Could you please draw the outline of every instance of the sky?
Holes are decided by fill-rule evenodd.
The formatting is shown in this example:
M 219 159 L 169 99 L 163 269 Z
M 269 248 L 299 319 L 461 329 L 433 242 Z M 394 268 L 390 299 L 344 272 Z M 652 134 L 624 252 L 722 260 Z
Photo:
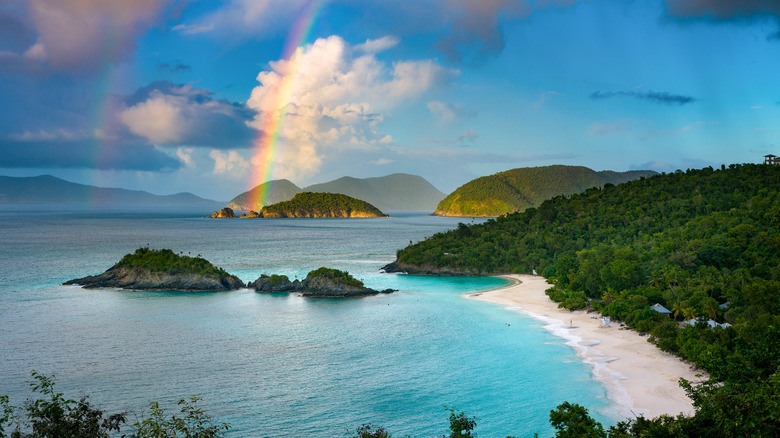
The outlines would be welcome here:
M 301 187 L 346 176 L 367 178 L 400 172 L 421 175 L 446 194 L 474 178 L 515 168 L 563 164 L 618 171 L 649 169 L 662 172 L 735 163 L 763 162 L 763 155 L 780 153 L 780 0 L 224 0 L 0 0 L 0 176 L 52 175 L 83 184 L 144 190 L 158 194 L 187 192 L 224 202 L 266 180 L 286 178 Z

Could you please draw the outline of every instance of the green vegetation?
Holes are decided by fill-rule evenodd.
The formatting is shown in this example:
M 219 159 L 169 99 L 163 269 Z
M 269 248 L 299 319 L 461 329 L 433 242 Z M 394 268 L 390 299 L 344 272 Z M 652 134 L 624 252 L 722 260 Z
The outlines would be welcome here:
M 146 247 L 138 248 L 133 254 L 126 254 L 115 266 L 120 267 L 134 268 L 138 267 L 147 269 L 151 272 L 165 272 L 172 275 L 181 274 L 198 274 L 202 276 L 218 279 L 223 279 L 231 275 L 220 268 L 215 267 L 209 262 L 199 256 L 195 257 L 191 257 L 177 254 L 169 249 L 161 249 L 157 250 Z
M 443 216 L 484 216 L 493 217 L 537 206 L 547 199 L 560 195 L 568 195 L 581 192 L 592 187 L 600 187 L 606 184 L 616 184 L 655 174 L 651 171 L 614 172 L 610 171 L 599 172 L 580 166 L 554 165 L 550 166 L 515 169 L 475 179 L 460 187 L 440 202 L 436 209 L 435 214 Z
M 329 193 L 316 193 L 304 192 L 296 195 L 289 201 L 281 202 L 264 207 L 260 212 L 260 216 L 269 217 L 386 217 L 383 213 L 375 207 L 368 203 L 345 195 Z
M 268 203 L 266 205 L 289 200 L 302 191 L 298 186 L 286 179 L 265 182 L 248 191 L 240 194 L 231 200 L 226 206 L 234 210 L 245 211 L 253 210 L 258 212 L 264 205 L 259 201 L 263 199 Z
M 274 286 L 276 286 L 283 283 L 284 282 L 289 282 L 289 278 L 285 275 L 272 274 L 270 275 L 265 274 L 261 274 L 260 278 L 265 278 L 269 279 L 270 284 Z
M 48 377 L 40 374 L 32 370 L 33 381 L 29 382 L 32 392 L 40 394 L 41 398 L 27 400 L 24 408 L 11 405 L 8 396 L 0 396 L 0 438 L 109 438 L 118 434 L 122 425 L 127 422 L 127 413 L 123 412 L 110 415 L 104 418 L 104 412 L 92 405 L 86 396 L 79 401 L 66 399 L 63 394 L 54 391 L 54 376 Z M 182 399 L 178 402 L 182 416 L 173 415 L 169 419 L 156 402 L 151 402 L 148 417 L 133 424 L 134 433 L 122 436 L 132 438 L 214 438 L 223 437 L 230 426 L 224 423 L 217 423 L 196 405 L 201 399 L 195 395 L 188 399 Z
M 535 269 L 555 285 L 547 294 L 566 308 L 590 307 L 651 335 L 649 339 L 662 349 L 690 361 L 708 372 L 711 379 L 695 388 L 683 380 L 682 384 L 696 404 L 696 416 L 637 421 L 631 428 L 656 427 L 678 436 L 770 436 L 780 428 L 780 233 L 780 167 L 763 165 L 733 165 L 716 170 L 708 168 L 655 176 L 615 186 L 610 184 L 568 197 L 558 196 L 530 209 L 471 226 L 464 225 L 398 251 L 398 262 L 405 265 L 447 268 L 467 274 L 530 273 Z M 658 302 L 674 312 L 671 318 L 648 308 Z M 730 328 L 711 328 L 705 320 L 730 323 Z M 679 319 L 700 318 L 698 323 L 680 328 Z
M 356 279 L 346 271 L 342 271 L 335 269 L 323 267 L 318 268 L 318 269 L 311 271 L 307 274 L 306 280 L 309 280 L 317 278 L 323 278 L 328 279 L 337 285 L 342 285 L 363 288 L 364 286 L 363 282 Z

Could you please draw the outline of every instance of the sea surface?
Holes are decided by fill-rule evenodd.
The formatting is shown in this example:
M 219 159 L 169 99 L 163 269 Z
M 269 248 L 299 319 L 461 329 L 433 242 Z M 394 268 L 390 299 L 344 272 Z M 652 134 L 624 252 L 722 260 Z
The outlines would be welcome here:
M 148 211 L 141 209 L 2 205 L 0 211 L 0 393 L 9 395 L 13 404 L 22 405 L 29 396 L 30 370 L 56 377 L 56 389 L 72 399 L 88 394 L 92 402 L 110 413 L 127 410 L 131 421 L 142 418 L 151 401 L 158 401 L 168 414 L 176 412 L 176 400 L 194 395 L 202 396 L 201 407 L 215 418 L 231 424 L 230 437 L 339 437 L 367 422 L 384 427 L 395 436 L 435 437 L 444 434 L 448 426 L 446 406 L 476 417 L 479 437 L 552 436 L 548 412 L 564 401 L 583 404 L 604 425 L 615 423 L 605 388 L 564 342 L 543 329 L 541 323 L 498 305 L 465 299 L 463 294 L 505 286 L 507 281 L 496 278 L 423 277 L 382 273 L 379 268 L 395 259 L 395 250 L 470 220 L 435 217 L 420 212 L 391 212 L 392 217 L 380 219 L 310 219 L 218 220 L 201 218 L 209 211 Z M 200 255 L 248 283 L 263 273 L 278 273 L 301 279 L 311 270 L 323 266 L 346 270 L 374 289 L 399 289 L 393 294 L 355 299 L 309 299 L 287 294 L 261 294 L 249 290 L 215 293 L 147 292 L 91 290 L 61 285 L 65 280 L 104 272 L 125 254 L 143 246 L 166 248 L 188 255 Z

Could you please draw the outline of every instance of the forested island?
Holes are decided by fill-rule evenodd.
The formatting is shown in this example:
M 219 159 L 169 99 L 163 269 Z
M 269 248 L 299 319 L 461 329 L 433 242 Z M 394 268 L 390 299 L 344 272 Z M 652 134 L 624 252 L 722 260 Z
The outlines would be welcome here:
M 366 287 L 362 281 L 356 279 L 347 272 L 325 267 L 321 267 L 308 273 L 303 281 L 296 280 L 290 281 L 286 275 L 262 275 L 255 282 L 250 282 L 247 286 L 254 289 L 258 292 L 269 293 L 287 293 L 296 292 L 305 297 L 360 297 L 394 292 L 393 288 L 380 291 Z
M 364 201 L 340 194 L 303 192 L 295 195 L 291 200 L 280 202 L 263 207 L 259 212 L 250 211 L 240 216 L 240 218 L 378 218 L 387 216 L 374 206 Z M 231 208 L 227 207 L 212 214 L 210 218 L 236 218 L 234 212 Z
M 245 286 L 241 280 L 220 268 L 214 266 L 209 262 L 199 256 L 193 257 L 177 254 L 169 249 L 161 249 L 157 250 L 146 247 L 138 248 L 134 253 L 125 255 L 119 262 L 102 274 L 75 279 L 67 281 L 63 285 L 79 285 L 85 288 L 119 288 L 137 290 L 216 291 L 236 290 Z
M 637 420 L 609 436 L 638 436 L 651 430 L 657 436 L 775 436 L 780 427 L 780 275 L 780 166 L 746 164 L 658 175 L 614 186 L 610 184 L 567 197 L 559 196 L 527 210 L 439 234 L 398 251 L 396 261 L 384 268 L 389 271 L 478 275 L 539 272 L 555 285 L 547 294 L 568 309 L 591 308 L 650 335 L 648 341 L 691 362 L 708 373 L 710 379 L 697 386 L 681 381 L 696 407 L 695 415 Z M 650 307 L 657 303 L 671 310 L 671 315 L 661 314 Z M 714 327 L 709 322 L 729 324 Z M 697 323 L 680 324 L 693 318 Z
M 594 187 L 601 187 L 606 184 L 617 184 L 640 178 L 655 175 L 655 171 L 630 171 L 624 172 L 604 171 L 598 172 L 583 166 L 552 165 L 537 167 L 518 168 L 475 179 L 461 186 L 441 201 L 433 214 L 440 216 L 494 217 L 537 206 L 546 200 L 559 195 L 570 195 Z

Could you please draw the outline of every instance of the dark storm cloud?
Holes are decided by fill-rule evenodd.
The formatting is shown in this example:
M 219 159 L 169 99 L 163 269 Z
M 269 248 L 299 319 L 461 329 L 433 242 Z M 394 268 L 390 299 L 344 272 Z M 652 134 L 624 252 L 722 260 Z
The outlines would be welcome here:
M 598 100 L 616 97 L 631 97 L 639 99 L 646 100 L 657 103 L 672 105 L 683 105 L 693 103 L 700 99 L 690 96 L 673 94 L 666 92 L 651 92 L 621 91 L 613 92 L 609 91 L 605 92 L 599 91 L 595 91 L 590 96 L 591 99 Z
M 776 0 L 665 0 L 667 16 L 677 20 L 707 20 L 717 22 L 750 22 L 761 19 L 774 20 L 780 27 L 780 1 Z M 780 40 L 780 30 L 767 35 L 767 40 Z
M 670 16 L 677 18 L 701 18 L 728 21 L 728 20 L 752 18 L 762 16 L 773 17 L 780 20 L 780 1 L 776 0 L 665 0 L 667 11 Z

